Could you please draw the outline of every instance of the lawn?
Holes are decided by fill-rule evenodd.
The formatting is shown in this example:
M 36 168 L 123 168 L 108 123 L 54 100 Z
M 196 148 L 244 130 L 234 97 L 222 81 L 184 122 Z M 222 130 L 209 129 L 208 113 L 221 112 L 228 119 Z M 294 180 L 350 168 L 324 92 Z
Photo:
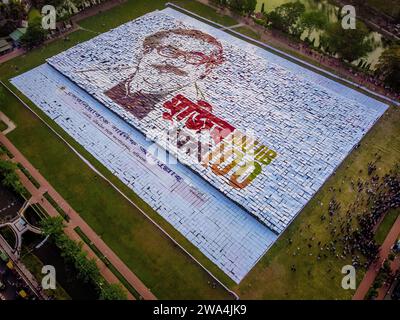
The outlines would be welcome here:
M 385 216 L 378 228 L 375 235 L 375 239 L 377 243 L 382 244 L 384 241 L 394 223 L 398 217 L 400 213 L 400 209 L 393 209 L 395 210 L 390 210 Z
M 8 128 L 7 124 L 0 120 L 0 132 L 1 132 L 7 129 Z
M 43 264 L 34 254 L 27 252 L 25 247 L 21 259 L 24 264 L 29 270 L 38 282 L 43 278 L 42 270 Z M 43 291 L 48 295 L 52 297 L 56 300 L 69 300 L 71 299 L 67 292 L 66 292 L 58 282 L 55 290 L 49 289 Z
M 232 297 L 221 287 L 212 288 L 213 279 L 190 258 L 152 224 L 143 215 L 99 177 L 95 174 L 56 137 L 39 119 L 26 109 L 11 95 L 4 90 L 4 98 L 0 107 L 19 127 L 7 136 L 41 172 L 74 208 L 120 257 L 159 298 L 175 298 L 179 299 L 200 298 L 226 299 Z M 23 96 L 24 100 L 44 118 L 66 139 L 144 210 L 209 269 L 228 285 L 233 285 L 232 281 L 213 264 L 196 248 L 97 161 L 66 134 Z M 0 65 L 1 80 L 6 80 L 43 63 L 45 59 L 74 45 L 95 36 L 94 32 L 80 30 L 68 35 L 67 40 L 60 39 L 44 47 Z M 105 31 L 119 24 L 156 9 L 162 9 L 166 1 L 128 1 L 120 6 L 81 22 L 84 28 L 97 31 Z M 201 4 L 192 3 L 193 8 L 208 8 Z M 191 1 L 185 1 L 181 3 L 187 5 Z
M 11 248 L 15 248 L 17 239 L 16 240 L 16 235 L 12 228 L 9 226 L 7 225 L 0 228 L 0 234 L 3 238 L 9 245 Z
M 259 41 L 260 39 L 260 35 L 255 32 L 249 28 L 245 26 L 241 26 L 233 29 L 230 29 L 245 35 L 249 37 Z
M 350 299 L 355 292 L 351 290 L 345 290 L 341 288 L 341 268 L 347 264 L 351 264 L 351 261 L 338 259 L 331 254 L 325 259 L 317 260 L 318 248 L 318 242 L 327 243 L 332 240 L 327 227 L 327 220 L 321 222 L 320 215 L 327 214 L 329 201 L 334 197 L 342 206 L 340 213 L 345 213 L 350 204 L 354 202 L 359 193 L 351 187 L 351 180 L 357 181 L 358 179 L 367 180 L 367 164 L 375 158 L 378 153 L 382 158 L 377 163 L 377 173 L 381 176 L 388 172 L 396 163 L 400 162 L 400 109 L 391 107 L 361 142 L 361 146 L 348 156 L 336 172 L 299 215 L 270 250 L 240 284 L 235 288 L 242 299 Z M 357 284 L 362 279 L 364 272 L 357 269 Z M 310 242 L 314 245 L 310 250 L 307 246 Z M 296 271 L 291 271 L 291 265 L 295 265 Z M 289 239 L 293 241 L 289 245 Z
M 168 1 L 163 0 L 139 1 L 128 0 L 126 3 L 87 19 L 79 23 L 81 27 L 97 32 L 104 32 L 119 25 L 129 21 L 146 13 L 159 9 L 164 9 L 165 5 Z M 205 18 L 223 25 L 229 26 L 237 24 L 236 20 L 230 17 L 217 14 L 215 10 L 205 5 L 194 0 L 175 0 L 170 2 L 172 2 Z
M 76 156 L 47 128 L 7 92 L 0 107 L 17 125 L 17 129 L 7 135 L 12 141 L 119 256 L 159 298 L 208 298 L 212 299 L 229 297 L 221 287 L 213 289 L 210 283 L 212 279 L 185 254 L 155 228 L 149 221 L 92 171 Z M 335 196 L 347 206 L 353 201 L 356 194 L 349 186 L 350 179 L 365 176 L 367 164 L 377 151 L 383 155 L 378 168 L 379 173 L 387 172 L 396 161 L 400 161 L 400 110 L 392 108 L 363 140 L 362 146 L 350 155 L 344 163 L 266 255 L 240 284 L 236 285 L 182 236 L 105 168 L 28 101 L 24 99 L 71 144 L 96 166 L 108 178 L 167 230 L 171 235 L 225 283 L 239 293 L 242 298 L 341 298 L 351 298 L 352 292 L 340 288 L 341 270 L 346 261 L 337 261 L 334 257 L 318 262 L 309 253 L 292 257 L 293 248 L 304 247 L 304 239 L 312 237 L 322 241 L 327 240 L 326 227 L 320 220 L 321 211 L 325 211 L 332 196 L 329 187 L 342 185 L 346 191 Z M 0 66 L 1 79 L 8 79 L 44 62 L 45 59 L 97 34 L 81 29 L 69 35 L 67 40 L 58 40 L 41 49 L 35 50 Z M 91 31 L 102 32 L 150 11 L 163 8 L 165 1 L 129 1 L 120 6 L 80 22 L 81 26 Z M 237 22 L 227 17 L 220 17 L 210 8 L 191 0 L 174 2 L 207 18 L 226 25 L 233 25 Z M 326 276 L 327 268 L 332 268 L 335 277 L 334 281 Z M 294 274 L 290 268 L 295 263 L 297 270 Z M 288 238 L 294 242 L 288 247 Z M 311 228 L 305 228 L 310 223 Z

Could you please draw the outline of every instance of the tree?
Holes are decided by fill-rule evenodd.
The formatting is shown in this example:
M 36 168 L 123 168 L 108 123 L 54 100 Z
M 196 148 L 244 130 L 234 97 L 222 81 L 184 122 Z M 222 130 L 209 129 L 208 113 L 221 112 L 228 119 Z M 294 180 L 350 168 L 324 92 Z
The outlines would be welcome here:
M 64 6 L 64 5 L 66 2 L 66 0 L 33 0 L 32 2 L 33 6 L 37 8 L 41 8 L 45 5 L 50 5 L 54 6 L 57 10 Z
M 57 234 L 55 237 L 55 242 L 56 246 L 60 249 L 62 258 L 63 257 L 66 262 L 73 264 L 78 272 L 78 276 L 82 281 L 87 282 L 91 281 L 92 283 L 96 284 L 101 280 L 100 272 L 94 259 L 88 259 L 86 252 L 82 250 L 83 244 L 70 239 L 68 236 L 63 233 L 59 234 L 58 231 L 51 233 L 53 234 Z M 54 221 L 53 228 L 58 229 L 60 226 L 58 221 Z
M 47 32 L 46 30 L 42 28 L 41 17 L 37 17 L 30 22 L 26 32 L 22 37 L 21 40 L 22 44 L 29 49 L 30 49 L 43 43 L 46 37 Z
M 59 236 L 63 234 L 64 224 L 63 219 L 60 215 L 55 217 L 49 217 L 45 219 L 40 222 L 40 226 L 42 231 L 45 236 L 49 236 L 55 238 L 61 237 Z
M 343 59 L 349 62 L 351 62 L 365 56 L 369 52 L 372 50 L 372 41 L 369 37 L 369 29 L 362 23 L 357 20 L 356 29 L 344 29 L 340 21 L 338 22 L 329 24 L 321 37 L 322 46 L 328 51 L 332 53 L 336 53 Z
M 100 299 L 103 300 L 127 300 L 127 294 L 119 284 L 106 284 L 102 286 L 101 290 Z
M 229 0 L 228 5 L 231 10 L 241 13 L 242 11 L 243 0 Z
M 397 44 L 390 47 L 383 52 L 380 58 L 376 69 L 376 73 L 382 77 L 387 85 L 391 87 L 398 92 L 400 92 L 400 44 Z
M 76 268 L 78 271 L 78 277 L 83 281 L 87 283 L 91 281 L 95 284 L 97 284 L 101 278 L 100 272 L 94 259 L 88 259 L 85 251 L 81 250 L 79 252 L 74 258 L 75 259 L 74 264 Z
M 308 12 L 305 12 L 301 17 L 299 23 L 305 31 L 307 29 L 309 34 L 317 30 L 322 30 L 326 28 L 328 24 L 328 18 L 323 12 L 319 11 L 312 11 Z
M 258 0 L 230 0 L 228 3 L 229 6 L 232 10 L 237 12 L 241 14 L 250 14 L 254 12 L 256 7 L 257 1 Z
M 68 262 L 75 264 L 76 257 L 79 255 L 82 249 L 82 245 L 80 242 L 76 242 L 70 239 L 63 233 L 56 237 L 55 241 L 56 245 L 61 251 L 61 255 L 67 263 Z
M 302 33 L 301 26 L 298 25 L 299 19 L 305 11 L 305 5 L 299 2 L 294 3 L 286 3 L 276 8 L 272 11 L 266 15 L 270 25 L 274 28 L 282 31 L 286 33 L 291 34 L 298 35 Z

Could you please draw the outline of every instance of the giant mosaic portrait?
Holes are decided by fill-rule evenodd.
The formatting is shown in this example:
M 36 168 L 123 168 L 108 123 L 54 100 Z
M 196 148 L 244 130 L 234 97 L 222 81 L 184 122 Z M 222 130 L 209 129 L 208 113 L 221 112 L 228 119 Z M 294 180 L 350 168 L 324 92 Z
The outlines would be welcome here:
M 163 13 L 155 12 L 142 17 L 90 40 L 49 59 L 48 63 L 73 81 L 114 112 L 162 147 L 158 152 L 165 150 L 189 167 L 233 201 L 237 203 L 277 233 L 282 231 L 319 188 L 371 126 L 380 114 L 301 77 L 252 53 L 249 49 L 235 47 L 200 29 L 183 23 L 176 19 Z

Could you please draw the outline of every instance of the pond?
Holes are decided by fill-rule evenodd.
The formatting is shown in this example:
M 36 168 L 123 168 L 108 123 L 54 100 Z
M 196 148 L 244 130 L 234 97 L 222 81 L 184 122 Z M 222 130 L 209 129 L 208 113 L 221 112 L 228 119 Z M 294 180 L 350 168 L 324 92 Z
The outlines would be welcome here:
M 0 227 L 0 234 L 3 238 L 9 245 L 11 248 L 15 249 L 17 242 L 17 236 L 13 230 L 12 228 L 7 225 L 5 226 Z
M 24 199 L 19 195 L 0 184 L 0 223 L 8 222 L 9 221 L 16 217 L 19 210 L 24 204 Z
M 43 237 L 27 231 L 23 236 L 23 242 L 26 249 L 28 250 L 40 260 L 43 265 L 51 265 L 55 267 L 56 271 L 56 277 L 57 281 L 73 300 L 98 300 L 99 295 L 94 286 L 88 283 L 85 283 L 77 277 L 77 271 L 74 266 L 65 262 L 58 247 L 48 241 L 43 244 L 40 248 L 34 248 L 43 241 Z
M 34 210 L 32 206 L 28 206 L 25 210 L 24 213 L 24 217 L 28 223 L 35 227 L 39 228 L 41 219 L 40 215 Z
M 338 17 L 339 7 L 336 6 L 328 2 L 328 0 L 298 0 L 305 5 L 306 11 L 322 11 L 327 17 L 330 22 L 338 22 Z M 354 61 L 353 64 L 357 66 L 360 60 L 366 61 L 367 64 L 371 64 L 371 69 L 374 70 L 381 54 L 386 49 L 386 44 L 381 34 L 377 32 L 371 31 L 369 37 L 373 42 L 373 49 L 368 55 L 361 59 Z M 277 7 L 285 3 L 294 2 L 296 1 L 292 0 L 258 0 L 256 10 L 257 12 L 261 11 L 262 4 L 264 3 L 264 9 L 267 13 L 273 10 Z M 319 30 L 310 33 L 306 31 L 301 35 L 302 40 L 308 36 L 311 41 L 315 41 L 315 46 L 319 46 L 319 39 L 323 31 Z
M 77 276 L 77 272 L 74 266 L 70 264 L 66 264 L 61 254 L 59 249 L 53 244 L 47 241 L 43 246 L 33 252 L 42 262 L 45 265 L 51 265 L 55 267 L 56 271 L 57 282 L 59 283 L 70 296 L 74 300 L 97 300 L 99 296 L 95 288 L 91 284 L 82 282 Z

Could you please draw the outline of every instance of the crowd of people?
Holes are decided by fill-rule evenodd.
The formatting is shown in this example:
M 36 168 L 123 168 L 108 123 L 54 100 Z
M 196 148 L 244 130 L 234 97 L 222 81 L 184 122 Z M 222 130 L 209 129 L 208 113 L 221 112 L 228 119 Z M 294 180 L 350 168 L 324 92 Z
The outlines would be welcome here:
M 327 225 L 327 229 L 330 235 L 330 241 L 319 241 L 316 237 L 316 233 L 311 233 L 311 237 L 305 237 L 305 247 L 311 252 L 306 252 L 310 257 L 314 255 L 317 260 L 328 258 L 328 256 L 344 260 L 351 257 L 352 263 L 354 267 L 367 269 L 378 257 L 380 245 L 375 241 L 375 234 L 378 226 L 388 212 L 393 209 L 400 208 L 400 164 L 383 177 L 376 176 L 376 161 L 368 164 L 368 177 L 367 181 L 351 181 L 350 185 L 357 194 L 355 200 L 348 208 L 346 212 L 341 213 L 341 204 L 334 198 L 329 202 L 328 211 L 320 216 L 321 222 Z M 299 255 L 304 249 L 298 247 L 293 250 L 293 256 Z M 293 272 L 297 272 L 297 267 L 293 263 L 289 269 Z M 292 245 L 294 241 L 290 238 L 288 238 L 289 245 Z M 300 235 L 302 236 L 304 231 L 303 228 L 299 228 Z M 341 191 L 331 187 L 330 192 Z M 312 224 L 308 224 L 306 228 L 310 229 Z M 313 249 L 317 247 L 317 253 Z M 326 272 L 329 274 L 331 269 Z

